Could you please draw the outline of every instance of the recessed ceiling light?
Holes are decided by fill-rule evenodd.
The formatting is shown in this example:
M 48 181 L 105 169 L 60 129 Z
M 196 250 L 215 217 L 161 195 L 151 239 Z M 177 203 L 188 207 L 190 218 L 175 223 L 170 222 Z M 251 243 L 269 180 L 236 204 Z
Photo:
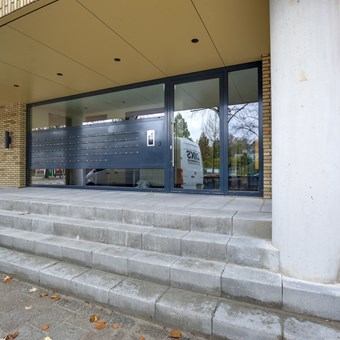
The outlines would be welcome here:
M 119 58 L 114 58 L 114 61 L 119 62 L 122 60 Z
M 17 84 L 12 85 L 15 87 L 21 87 Z
M 199 42 L 199 39 L 195 38 L 194 38 L 190 41 L 195 44 Z
M 57 73 L 58 76 L 63 76 L 63 73 L 59 73 L 61 72 Z

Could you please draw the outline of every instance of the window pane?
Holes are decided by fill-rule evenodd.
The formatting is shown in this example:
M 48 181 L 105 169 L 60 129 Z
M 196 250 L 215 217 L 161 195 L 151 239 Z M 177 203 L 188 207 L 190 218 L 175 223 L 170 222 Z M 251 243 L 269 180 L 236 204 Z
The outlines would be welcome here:
M 258 83 L 257 68 L 230 72 L 228 78 L 229 82 L 228 91 L 228 165 L 229 176 L 228 185 L 230 191 L 259 191 L 259 172 L 260 168 L 259 161 L 259 117 L 258 94 Z
M 175 154 L 174 157 L 175 164 L 174 171 L 174 187 L 187 190 L 194 190 L 211 189 L 218 190 L 220 187 L 220 121 L 219 98 L 219 79 L 211 79 L 206 80 L 176 85 L 175 90 L 174 135 Z

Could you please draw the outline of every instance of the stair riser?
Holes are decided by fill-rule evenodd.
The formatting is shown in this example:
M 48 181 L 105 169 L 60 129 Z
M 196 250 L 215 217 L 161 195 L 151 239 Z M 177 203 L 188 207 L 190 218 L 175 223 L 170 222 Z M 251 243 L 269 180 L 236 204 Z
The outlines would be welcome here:
M 60 222 L 58 221 L 54 222 L 35 219 L 31 220 L 28 214 L 24 216 L 13 216 L 7 219 L 8 225 L 15 229 L 37 232 L 47 235 L 52 235 L 96 242 L 103 244 L 108 244 L 164 253 L 173 255 L 194 257 L 216 261 L 220 261 L 270 270 L 275 271 L 279 271 L 279 253 L 274 249 L 269 250 L 253 247 L 241 249 L 229 242 L 231 236 L 221 236 L 220 240 L 209 239 L 208 234 L 205 241 L 198 241 L 192 237 L 190 233 L 186 231 L 139 227 L 144 232 L 109 228 Z M 9 245 L 5 235 L 1 236 L 4 247 Z M 33 252 L 26 248 L 25 251 Z
M 224 211 L 223 214 L 216 211 L 212 212 L 208 212 L 197 210 L 179 212 L 168 212 L 163 209 L 157 208 L 150 208 L 150 210 L 137 210 L 126 206 L 118 207 L 95 207 L 88 204 L 84 206 L 72 205 L 59 203 L 50 203 L 26 201 L 12 201 L 0 200 L 0 209 L 22 212 L 28 212 L 34 214 L 86 219 L 87 220 L 113 222 L 146 226 L 184 230 L 198 231 L 212 233 L 243 236 L 248 236 L 260 238 L 271 239 L 271 215 L 267 213 L 245 216 L 241 213 Z

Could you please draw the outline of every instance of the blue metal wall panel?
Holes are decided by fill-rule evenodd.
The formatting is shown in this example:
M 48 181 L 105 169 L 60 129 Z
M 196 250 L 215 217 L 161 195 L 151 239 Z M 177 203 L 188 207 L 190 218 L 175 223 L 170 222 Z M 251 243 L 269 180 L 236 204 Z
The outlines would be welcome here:
M 164 118 L 157 118 L 155 119 L 144 119 L 82 126 L 58 128 L 46 130 L 33 131 L 31 134 L 31 169 L 45 169 L 62 168 L 66 169 L 107 168 L 164 168 L 165 156 L 166 134 L 164 124 Z M 147 146 L 147 130 L 154 130 L 155 140 L 154 146 Z

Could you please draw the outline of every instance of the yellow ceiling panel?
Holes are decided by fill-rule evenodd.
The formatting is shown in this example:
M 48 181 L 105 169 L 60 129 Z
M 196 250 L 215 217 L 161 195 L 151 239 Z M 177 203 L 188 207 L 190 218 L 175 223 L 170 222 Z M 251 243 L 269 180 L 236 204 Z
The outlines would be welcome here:
M 158 67 L 167 75 L 173 75 L 223 66 L 223 62 L 219 56 L 200 18 L 190 0 L 173 0 L 169 1 L 151 0 L 126 0 L 122 1 L 112 0 L 101 0 L 99 6 L 97 1 L 89 0 L 79 0 L 79 2 L 132 45 L 149 60 Z M 200 43 L 194 44 L 190 43 L 192 38 L 198 38 Z
M 14 28 L 37 40 L 43 44 L 73 59 L 112 80 L 117 84 L 126 84 L 151 79 L 160 78 L 166 76 L 161 71 L 108 27 L 101 21 L 76 1 L 72 0 L 61 0 L 50 5 L 17 21 L 10 23 L 10 27 Z M 117 57 L 121 59 L 120 63 L 113 60 Z
M 2 62 L 0 62 L 0 105 L 11 102 L 16 102 L 31 103 L 50 99 L 79 93 L 79 91 L 77 91 L 40 77 Z M 19 85 L 19 87 L 14 87 L 14 85 Z
M 270 32 L 269 25 L 269 4 L 268 0 L 211 0 L 192 0 L 198 11 L 222 57 L 225 64 L 229 65 L 257 60 L 261 59 L 261 54 L 270 52 L 270 40 L 269 36 Z

